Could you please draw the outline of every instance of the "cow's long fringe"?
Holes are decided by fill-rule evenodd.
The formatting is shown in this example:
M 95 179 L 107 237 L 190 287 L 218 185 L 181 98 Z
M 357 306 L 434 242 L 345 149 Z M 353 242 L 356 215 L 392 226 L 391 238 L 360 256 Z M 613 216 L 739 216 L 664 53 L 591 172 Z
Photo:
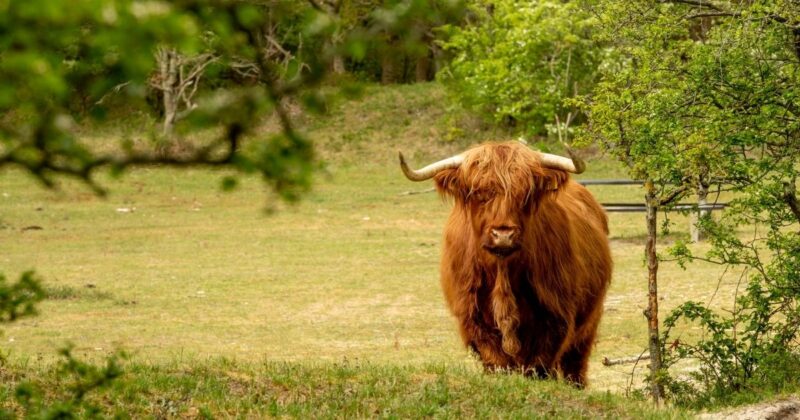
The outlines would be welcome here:
M 495 322 L 502 334 L 502 347 L 505 352 L 510 355 L 516 355 L 521 350 L 521 345 L 517 333 L 517 328 L 519 325 L 519 313 L 514 295 L 511 286 L 507 266 L 503 264 L 498 264 L 498 270 L 492 295 L 493 311 Z

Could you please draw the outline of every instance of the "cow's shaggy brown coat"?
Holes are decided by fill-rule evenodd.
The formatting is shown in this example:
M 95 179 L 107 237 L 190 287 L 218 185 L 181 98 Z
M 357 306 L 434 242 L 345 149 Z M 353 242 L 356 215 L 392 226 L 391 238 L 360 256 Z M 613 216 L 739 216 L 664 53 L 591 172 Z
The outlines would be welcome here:
M 603 310 L 603 300 L 611 278 L 612 264 L 607 238 L 608 232 L 607 218 L 602 208 L 585 188 L 572 180 L 567 172 L 541 167 L 537 153 L 518 142 L 482 145 L 467 151 L 459 168 L 438 171 L 434 179 L 440 193 L 454 198 L 454 206 L 444 231 L 444 246 L 441 264 L 441 281 L 447 304 L 457 320 L 464 343 L 476 352 L 487 369 L 511 369 L 542 377 L 562 376 L 579 386 L 585 386 L 588 360 Z M 505 257 L 489 253 L 486 245 L 491 229 L 509 227 L 518 230 L 519 250 Z

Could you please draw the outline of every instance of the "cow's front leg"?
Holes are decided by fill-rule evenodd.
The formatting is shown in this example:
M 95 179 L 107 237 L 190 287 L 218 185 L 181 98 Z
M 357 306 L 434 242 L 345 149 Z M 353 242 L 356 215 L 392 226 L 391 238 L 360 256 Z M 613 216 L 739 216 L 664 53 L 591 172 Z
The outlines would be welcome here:
M 516 368 L 516 364 L 512 357 L 504 353 L 499 343 L 489 343 L 485 342 L 480 344 L 472 343 L 470 346 L 478 355 L 484 368 L 488 372 L 495 372 L 503 370 L 511 370 Z
M 506 370 L 515 368 L 517 364 L 514 358 L 503 351 L 502 344 L 502 338 L 497 334 L 487 330 L 477 323 L 470 320 L 464 320 L 461 325 L 461 334 L 464 341 L 467 346 L 478 355 L 485 370 L 489 371 Z

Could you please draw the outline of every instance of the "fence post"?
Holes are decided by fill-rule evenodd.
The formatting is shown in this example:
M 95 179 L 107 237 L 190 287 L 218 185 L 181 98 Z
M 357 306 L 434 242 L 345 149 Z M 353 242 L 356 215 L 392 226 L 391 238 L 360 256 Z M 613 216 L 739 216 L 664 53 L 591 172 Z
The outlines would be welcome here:
M 709 214 L 709 210 L 699 209 L 691 214 L 690 230 L 691 234 L 691 241 L 694 243 L 700 242 L 705 236 L 699 227 L 699 223 L 701 219 Z M 697 194 L 698 198 L 698 205 L 703 206 L 707 204 L 708 187 L 708 183 L 701 177 L 699 181 Z

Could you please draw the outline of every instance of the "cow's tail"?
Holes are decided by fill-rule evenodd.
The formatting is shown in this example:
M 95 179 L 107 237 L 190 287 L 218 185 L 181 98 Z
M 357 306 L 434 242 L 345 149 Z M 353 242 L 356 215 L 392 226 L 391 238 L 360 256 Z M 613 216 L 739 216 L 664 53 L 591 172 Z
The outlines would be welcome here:
M 499 264 L 492 296 L 493 310 L 495 322 L 502 334 L 502 347 L 505 352 L 510 355 L 515 355 L 520 351 L 521 347 L 517 334 L 517 328 L 519 325 L 519 314 L 518 309 L 511 286 L 508 274 L 508 268 L 503 264 Z

